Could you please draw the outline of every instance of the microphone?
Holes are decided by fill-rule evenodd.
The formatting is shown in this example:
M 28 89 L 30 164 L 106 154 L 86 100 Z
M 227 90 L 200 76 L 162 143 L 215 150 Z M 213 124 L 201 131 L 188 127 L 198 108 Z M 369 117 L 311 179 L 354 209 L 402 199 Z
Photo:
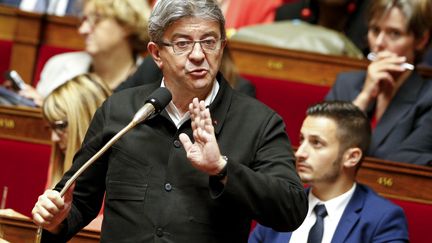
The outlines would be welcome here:
M 160 88 L 154 91 L 149 97 L 146 101 L 144 106 L 138 110 L 133 119 L 132 118 L 132 122 L 139 123 L 145 120 L 153 114 L 157 114 L 166 107 L 171 100 L 172 98 L 171 94 L 166 88 L 160 87 Z
M 172 97 L 171 93 L 165 87 L 160 87 L 151 94 L 149 96 L 145 102 L 144 106 L 138 110 L 129 124 L 121 130 L 112 138 L 95 154 L 76 171 L 71 178 L 69 178 L 65 185 L 60 192 L 60 196 L 63 197 L 66 192 L 70 187 L 83 172 L 119 139 L 127 132 L 134 127 L 139 123 L 145 120 L 154 114 L 155 115 L 159 114 L 168 104 L 171 101 Z M 36 237 L 36 242 L 38 243 L 41 241 L 42 231 L 42 226 L 38 226 Z

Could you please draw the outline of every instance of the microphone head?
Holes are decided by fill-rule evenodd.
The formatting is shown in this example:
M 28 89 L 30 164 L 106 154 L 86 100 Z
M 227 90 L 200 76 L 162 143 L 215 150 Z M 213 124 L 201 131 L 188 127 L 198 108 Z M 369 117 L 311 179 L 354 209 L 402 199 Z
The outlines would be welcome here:
M 172 96 L 169 90 L 163 87 L 161 87 L 157 89 L 151 94 L 150 94 L 145 103 L 150 103 L 154 106 L 156 114 L 162 111 L 168 104 L 171 100 L 172 98 Z

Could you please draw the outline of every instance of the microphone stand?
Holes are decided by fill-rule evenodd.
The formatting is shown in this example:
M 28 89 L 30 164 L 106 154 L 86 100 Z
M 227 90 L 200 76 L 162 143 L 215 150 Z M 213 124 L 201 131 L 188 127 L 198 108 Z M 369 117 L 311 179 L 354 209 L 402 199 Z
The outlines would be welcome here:
M 73 175 L 66 183 L 60 192 L 60 196 L 63 197 L 66 192 L 70 187 L 83 172 L 95 161 L 104 153 L 119 139 L 127 132 L 149 116 L 154 112 L 154 106 L 149 106 L 147 107 L 145 106 L 139 110 L 129 124 L 121 130 L 112 138 L 95 154 L 77 171 Z M 43 227 L 38 225 L 36 236 L 35 243 L 40 243 L 42 235 Z

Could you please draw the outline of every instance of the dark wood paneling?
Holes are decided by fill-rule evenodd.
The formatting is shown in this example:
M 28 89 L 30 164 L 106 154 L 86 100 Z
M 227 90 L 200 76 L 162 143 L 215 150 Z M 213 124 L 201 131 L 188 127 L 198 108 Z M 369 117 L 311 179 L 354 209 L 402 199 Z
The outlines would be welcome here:
M 315 53 L 284 49 L 247 43 L 236 41 L 229 41 L 229 46 L 236 64 L 241 74 L 254 75 L 260 77 L 270 78 L 274 79 L 294 81 L 304 83 L 331 87 L 336 79 L 337 74 L 343 71 L 362 70 L 366 69 L 369 62 L 370 61 L 345 57 L 319 54 Z M 424 67 L 417 67 L 422 75 L 426 77 L 432 77 L 432 69 Z
M 371 187 L 380 194 L 388 198 L 393 198 L 403 200 L 432 204 L 432 168 L 424 166 L 381 160 L 374 158 L 367 158 L 363 162 L 357 176 L 358 181 Z
M 40 109 L 21 107 L 10 107 L 0 106 L 0 138 L 3 138 L 16 140 L 36 143 L 45 144 L 51 144 L 50 135 L 50 130 L 48 125 L 44 120 Z
M 17 242 L 24 243 L 34 243 L 35 241 L 37 228 L 35 224 L 29 219 L 20 217 L 6 216 L 0 216 L 0 236 L 6 240 L 13 243 Z M 100 232 L 96 230 L 83 229 L 74 237 L 68 242 L 73 243 L 95 243 L 100 241 Z

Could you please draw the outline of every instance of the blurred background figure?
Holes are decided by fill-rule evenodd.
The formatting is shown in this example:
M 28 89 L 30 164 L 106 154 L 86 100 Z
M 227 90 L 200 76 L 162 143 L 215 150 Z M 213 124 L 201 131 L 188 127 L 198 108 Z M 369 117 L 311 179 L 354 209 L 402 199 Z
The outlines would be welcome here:
M 22 0 L 0 0 L 0 4 L 3 5 L 5 5 L 15 7 L 19 7 L 19 5 L 21 1 Z
M 259 24 L 273 22 L 276 8 L 281 5 L 283 0 L 270 0 L 262 1 L 258 4 L 255 0 L 217 0 L 219 7 L 220 7 L 225 18 L 225 26 L 227 34 L 227 38 L 230 38 L 235 32 L 239 28 L 246 26 Z M 242 78 L 235 64 L 229 48 L 229 42 L 224 49 L 220 70 L 226 79 L 233 88 L 252 97 L 255 97 L 255 86 L 248 80 Z
M 252 97 L 256 97 L 256 92 L 255 87 L 249 80 L 242 78 L 235 64 L 229 48 L 229 43 L 225 46 L 224 52 L 222 58 L 221 64 L 220 71 L 231 86 L 232 87 L 236 90 Z
M 81 0 L 21 0 L 19 5 L 20 9 L 28 11 L 32 11 L 50 14 L 59 16 L 70 15 L 78 15 L 80 12 L 77 6 L 77 2 Z
M 82 21 L 78 31 L 82 35 L 85 40 L 85 51 L 81 52 L 77 52 L 65 53 L 54 56 L 48 60 L 41 73 L 41 78 L 37 85 L 36 90 L 30 86 L 19 93 L 28 98 L 35 100 L 37 104 L 41 105 L 44 97 L 48 95 L 51 91 L 71 78 L 84 73 L 91 72 L 97 74 L 107 85 L 111 90 L 116 91 L 129 87 L 135 86 L 140 84 L 131 83 L 127 80 L 136 70 L 142 61 L 141 54 L 146 51 L 148 41 L 147 24 L 147 20 L 151 10 L 147 1 L 143 0 L 84 0 Z
M 21 10 L 41 13 L 45 13 L 53 15 L 63 16 L 68 15 L 78 15 L 80 12 L 77 3 L 83 0 L 0 0 L 0 4 L 16 7 L 20 8 Z
M 53 144 L 52 155 L 49 168 L 49 172 L 47 184 L 47 188 L 52 188 L 59 180 L 65 171 L 69 169 L 72 163 L 73 157 L 79 148 L 83 140 L 91 119 L 96 110 L 111 93 L 110 89 L 106 85 L 101 79 L 94 74 L 83 74 L 73 78 L 57 88 L 45 98 L 42 108 L 44 117 L 49 123 L 52 129 L 52 137 Z
M 416 70 L 414 66 L 420 62 L 426 48 L 430 42 L 430 37 L 432 29 L 432 0 L 373 0 L 371 4 L 368 19 L 368 40 L 372 55 L 368 55 L 373 60 L 368 67 L 367 71 L 341 73 L 325 99 L 330 100 L 342 100 L 351 101 L 367 114 L 374 129 L 371 146 L 367 155 L 389 160 L 426 165 L 432 162 L 432 81 L 424 80 Z
M 296 19 L 328 28 L 345 34 L 365 55 L 368 53 L 367 37 L 367 23 L 365 13 L 367 12 L 367 8 L 371 0 L 296 0 L 284 4 L 277 8 L 275 16 L 275 21 L 288 20 L 294 20 Z
M 236 29 L 246 26 L 267 23 L 274 22 L 275 12 L 276 8 L 282 4 L 283 0 L 267 0 L 263 1 L 249 0 L 217 0 L 218 3 L 226 19 L 226 26 L 228 37 L 230 37 Z
M 427 66 L 432 67 L 432 47 L 429 45 L 428 51 L 426 53 L 422 64 Z
M 233 40 L 285 49 L 298 50 L 306 52 L 311 52 L 329 55 L 345 56 L 353 58 L 362 59 L 368 51 L 366 47 L 367 24 L 363 16 L 369 0 L 359 1 L 359 3 L 355 0 L 318 0 L 302 1 L 298 0 L 285 3 L 276 9 L 275 22 L 255 25 L 241 28 L 235 32 L 232 38 Z

